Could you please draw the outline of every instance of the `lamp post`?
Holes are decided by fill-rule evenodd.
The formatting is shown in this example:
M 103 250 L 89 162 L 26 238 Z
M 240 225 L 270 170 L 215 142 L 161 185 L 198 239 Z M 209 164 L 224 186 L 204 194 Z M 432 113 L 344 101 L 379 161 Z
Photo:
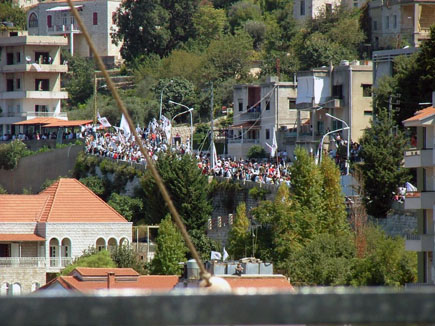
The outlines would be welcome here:
M 188 112 L 190 113 L 190 149 L 192 153 L 193 151 L 193 116 L 192 114 L 193 108 L 189 108 L 189 107 L 183 104 L 175 102 L 171 100 L 169 100 L 168 103 L 181 106 L 187 109 L 187 110 L 177 114 L 171 119 L 171 129 L 172 127 L 172 123 L 176 117 Z M 172 136 L 172 131 L 171 134 Z
M 342 128 L 341 128 L 328 132 L 325 134 L 323 136 L 320 143 L 320 149 L 319 160 L 319 164 L 321 163 L 323 150 L 323 144 L 325 137 L 336 132 L 338 132 L 343 130 L 347 130 L 350 128 L 348 127 L 344 127 Z
M 169 83 L 162 87 L 161 93 L 160 96 L 160 102 L 159 115 L 159 119 L 160 121 L 162 116 L 163 94 L 164 90 L 170 85 L 168 84 L 172 84 L 173 80 L 171 80 L 170 83 Z
M 349 159 L 350 161 L 350 128 L 347 123 L 343 120 L 331 115 L 332 114 L 326 113 L 325 115 L 331 118 L 339 121 L 343 123 L 346 127 L 347 128 L 343 128 L 343 130 L 346 129 L 348 130 L 347 141 L 347 151 L 346 168 L 346 175 L 350 174 L 349 173 L 350 165 Z

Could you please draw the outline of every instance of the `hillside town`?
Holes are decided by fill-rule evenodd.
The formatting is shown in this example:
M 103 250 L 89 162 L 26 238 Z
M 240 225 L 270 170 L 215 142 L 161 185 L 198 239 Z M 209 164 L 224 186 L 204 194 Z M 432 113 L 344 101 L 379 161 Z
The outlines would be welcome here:
M 174 297 L 200 293 L 251 294 L 250 310 L 265 292 L 292 298 L 320 288 L 335 294 L 336 289 L 370 287 L 377 293 L 434 290 L 435 155 L 435 1 L 399 0 L 196 0 L 166 1 L 128 0 L 13 0 L 0 3 L 0 300 L 11 297 L 34 298 L 125 296 L 157 296 L 150 306 L 164 314 L 165 308 L 158 295 Z M 432 317 L 412 311 L 413 319 L 398 319 L 388 312 L 382 321 L 356 310 L 342 318 L 347 308 L 320 321 L 314 312 L 303 316 L 274 313 L 279 303 L 270 308 L 268 321 L 252 310 L 248 318 L 220 319 L 218 312 L 207 319 L 189 320 L 184 310 L 179 325 L 208 324 L 318 324 L 435 323 Z M 14 316 L 10 324 L 76 324 L 73 319 L 48 316 L 33 320 Z M 117 317 L 111 321 L 109 306 L 102 323 L 118 324 Z M 155 322 L 162 325 L 177 323 L 166 316 Z M 139 323 L 134 318 L 125 324 Z

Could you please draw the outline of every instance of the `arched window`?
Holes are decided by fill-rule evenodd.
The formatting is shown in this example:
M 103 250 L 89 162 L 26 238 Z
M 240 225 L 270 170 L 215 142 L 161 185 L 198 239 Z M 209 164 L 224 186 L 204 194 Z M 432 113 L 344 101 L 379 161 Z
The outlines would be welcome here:
M 52 238 L 49 243 L 49 247 L 50 265 L 52 267 L 59 267 L 59 240 L 55 238 Z
M 12 294 L 15 295 L 21 295 L 21 285 L 18 283 L 14 283 L 12 287 Z
M 118 244 L 116 239 L 114 238 L 110 238 L 108 242 L 108 249 L 109 251 L 115 249 L 116 249 L 116 248 Z
M 3 295 L 8 295 L 9 293 L 9 284 L 6 282 L 2 284 L 0 290 L 0 294 Z
M 35 13 L 31 13 L 29 17 L 29 24 L 28 22 L 29 28 L 38 27 L 38 19 L 36 14 Z
M 106 249 L 106 245 L 105 240 L 104 238 L 98 238 L 96 242 L 96 247 L 97 251 L 101 251 Z
M 127 238 L 121 238 L 120 241 L 120 246 L 125 246 L 123 245 L 128 246 L 129 244 L 129 242 Z
M 71 262 L 71 240 L 67 238 L 64 238 L 61 243 L 61 251 L 62 263 L 61 261 L 62 267 L 64 267 L 70 264 Z
M 31 287 L 31 291 L 33 292 L 39 289 L 40 287 L 40 283 L 38 282 L 33 282 Z

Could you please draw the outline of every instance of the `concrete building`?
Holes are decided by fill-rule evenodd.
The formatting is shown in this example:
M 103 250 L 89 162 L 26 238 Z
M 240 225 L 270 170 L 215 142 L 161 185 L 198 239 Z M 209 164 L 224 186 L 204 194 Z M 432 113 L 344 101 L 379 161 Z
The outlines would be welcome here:
M 300 22 L 302 22 L 308 19 L 316 18 L 320 13 L 325 12 L 332 12 L 336 6 L 345 5 L 349 8 L 361 8 L 368 0 L 295 0 L 293 7 L 293 17 Z
M 412 47 L 418 47 L 422 41 L 429 38 L 430 30 L 430 26 L 435 23 L 435 0 L 373 0 L 369 2 L 369 15 L 371 19 L 372 40 L 373 50 L 399 48 L 408 45 Z
M 349 126 L 350 130 L 342 130 L 341 133 L 344 139 L 348 139 L 348 132 L 351 141 L 358 141 L 362 135 L 364 130 L 369 124 L 372 114 L 372 63 L 366 61 L 362 62 L 356 61 L 350 62 L 344 61 L 338 66 L 317 68 L 309 71 L 298 73 L 298 93 L 296 105 L 298 114 L 302 115 L 302 111 L 310 114 L 310 119 L 304 123 L 304 119 L 298 119 L 297 128 L 289 131 L 284 135 L 286 149 L 290 154 L 296 145 L 304 147 L 311 153 L 315 153 L 322 138 L 327 132 L 346 127 L 341 120 Z M 328 114 L 336 118 L 335 119 L 327 115 Z
M 417 192 L 407 192 L 405 200 L 405 209 L 416 211 L 418 234 L 408 235 L 406 239 L 406 250 L 417 252 L 418 262 L 418 283 L 435 284 L 435 263 L 433 259 L 435 236 L 435 174 L 435 105 L 432 106 L 416 112 L 414 116 L 404 121 L 403 126 L 410 128 L 417 139 L 417 143 L 410 146 L 414 147 L 406 151 L 404 156 L 405 167 L 409 168 L 416 169 L 417 181 Z M 433 94 L 433 103 L 435 103 L 435 91 Z
M 68 93 L 61 90 L 61 73 L 67 72 L 68 66 L 61 64 L 60 49 L 67 44 L 66 38 L 56 36 L 30 36 L 25 32 L 4 31 L 0 35 L 0 136 L 11 133 L 11 127 L 13 123 L 37 117 L 55 117 L 66 119 L 66 114 L 61 113 L 61 99 L 68 99 Z
M 262 146 L 269 154 L 270 150 L 266 143 L 272 145 L 275 131 L 276 133 L 278 150 L 280 146 L 278 130 L 286 130 L 295 126 L 297 114 L 296 107 L 296 83 L 292 82 L 279 82 L 277 77 L 269 77 L 266 82 L 260 85 L 238 85 L 234 86 L 233 94 L 234 102 L 234 116 L 233 125 L 229 127 L 228 154 L 232 157 L 245 158 L 251 146 L 256 144 Z
M 46 283 L 47 275 L 59 272 L 75 258 L 81 256 L 84 250 L 92 246 L 99 250 L 125 244 L 131 243 L 132 237 L 132 223 L 129 222 L 86 187 L 75 179 L 62 178 L 37 195 L 0 195 L 0 294 L 16 295 L 31 292 Z
M 68 49 L 72 54 L 84 57 L 91 57 L 92 55 L 83 34 L 73 16 L 66 1 L 51 1 L 49 2 L 40 2 L 28 10 L 27 15 L 27 22 L 28 30 L 30 35 L 59 35 L 63 36 L 68 40 L 67 45 Z M 97 0 L 85 1 L 74 1 L 75 8 L 77 9 L 85 25 L 98 52 L 106 65 L 110 67 L 119 64 L 121 60 L 120 51 L 121 45 L 113 45 L 111 34 L 117 26 L 114 23 L 114 14 L 122 2 L 119 0 Z

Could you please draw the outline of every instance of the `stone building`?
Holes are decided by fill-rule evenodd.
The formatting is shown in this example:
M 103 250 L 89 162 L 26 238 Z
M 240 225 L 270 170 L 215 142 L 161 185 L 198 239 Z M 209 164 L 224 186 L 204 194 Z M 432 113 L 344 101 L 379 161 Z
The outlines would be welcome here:
M 24 31 L 5 31 L 0 33 L 0 136 L 12 133 L 12 124 L 21 121 L 39 117 L 55 117 L 67 120 L 66 114 L 61 112 L 61 99 L 68 99 L 68 93 L 61 90 L 61 73 L 67 72 L 67 65 L 61 64 L 61 47 L 67 45 L 67 40 L 59 36 L 30 36 Z
M 37 195 L 0 195 L 0 285 L 2 294 L 18 294 L 31 292 L 46 283 L 47 275 L 59 272 L 75 258 L 81 256 L 84 250 L 94 246 L 97 250 L 108 249 L 121 245 L 131 243 L 132 237 L 132 224 L 119 214 L 85 186 L 75 179 L 62 178 Z
M 43 1 L 30 8 L 27 12 L 27 22 L 28 30 L 30 35 L 47 35 L 51 36 L 56 35 L 65 37 L 67 41 L 67 47 L 71 54 L 77 55 L 83 57 L 92 57 L 91 52 L 82 32 L 70 10 L 68 2 L 64 1 Z M 114 14 L 122 2 L 119 0 L 100 0 L 90 1 L 85 0 L 81 1 L 74 1 L 74 6 L 78 11 L 83 22 L 97 50 L 105 64 L 110 67 L 119 64 L 121 60 L 120 51 L 121 44 L 117 45 L 113 44 L 111 34 L 117 27 L 114 22 Z

